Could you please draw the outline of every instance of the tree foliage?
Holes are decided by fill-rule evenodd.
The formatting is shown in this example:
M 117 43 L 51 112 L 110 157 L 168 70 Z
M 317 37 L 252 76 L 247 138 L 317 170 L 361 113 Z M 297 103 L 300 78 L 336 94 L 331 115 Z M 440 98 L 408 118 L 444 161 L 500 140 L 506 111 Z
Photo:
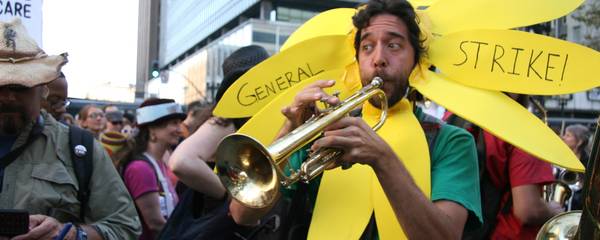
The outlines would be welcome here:
M 600 50 L 600 1 L 592 1 L 580 7 L 572 16 L 574 20 L 578 21 L 587 26 L 587 31 L 584 36 L 585 40 L 584 44 L 596 50 Z

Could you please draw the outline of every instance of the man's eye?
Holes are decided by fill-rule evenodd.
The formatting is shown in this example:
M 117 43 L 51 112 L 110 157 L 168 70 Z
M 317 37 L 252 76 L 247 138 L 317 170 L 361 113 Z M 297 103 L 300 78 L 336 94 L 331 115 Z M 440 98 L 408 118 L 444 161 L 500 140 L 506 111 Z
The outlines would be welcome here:
M 368 44 L 363 45 L 361 48 L 363 51 L 370 51 L 372 49 L 372 45 Z
M 388 47 L 392 49 L 396 49 L 400 48 L 400 44 L 396 43 L 390 43 L 389 42 Z

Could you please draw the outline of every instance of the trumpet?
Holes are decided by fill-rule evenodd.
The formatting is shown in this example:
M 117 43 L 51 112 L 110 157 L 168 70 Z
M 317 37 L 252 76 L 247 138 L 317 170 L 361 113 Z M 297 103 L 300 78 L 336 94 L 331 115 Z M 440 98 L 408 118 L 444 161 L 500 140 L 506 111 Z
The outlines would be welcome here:
M 300 126 L 274 142 L 270 146 L 265 146 L 250 136 L 236 133 L 227 136 L 220 143 L 216 152 L 216 171 L 221 181 L 233 198 L 237 200 L 246 207 L 255 208 L 262 208 L 274 204 L 280 186 L 286 187 L 298 181 L 307 182 L 321 174 L 324 170 L 333 165 L 336 159 L 343 154 L 341 150 L 330 148 L 320 149 L 310 154 L 308 160 L 303 163 L 299 170 L 292 170 L 290 175 L 286 176 L 281 168 L 286 166 L 288 157 L 314 139 L 322 134 L 324 128 L 342 118 L 366 101 L 375 96 L 379 96 L 382 111 L 378 122 L 373 128 L 374 132 L 384 124 L 387 114 L 387 99 L 384 92 L 380 88 L 383 84 L 383 80 L 376 76 L 371 83 L 352 95 L 336 106 L 329 106 L 318 115 L 312 117 Z

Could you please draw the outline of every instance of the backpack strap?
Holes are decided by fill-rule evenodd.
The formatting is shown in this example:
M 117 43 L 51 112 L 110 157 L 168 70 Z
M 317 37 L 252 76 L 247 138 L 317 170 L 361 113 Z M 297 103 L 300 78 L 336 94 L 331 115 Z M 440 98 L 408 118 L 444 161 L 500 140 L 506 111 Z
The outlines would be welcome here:
M 508 199 L 504 204 L 500 203 L 505 193 L 510 191 L 510 181 L 503 186 L 497 187 L 493 182 L 487 168 L 487 155 L 484 131 L 476 125 L 454 114 L 447 118 L 447 123 L 459 127 L 463 128 L 470 132 L 474 138 L 476 144 L 478 161 L 480 184 L 480 189 L 482 209 L 483 224 L 480 228 L 469 231 L 463 233 L 462 239 L 474 240 L 485 239 L 489 239 L 497 224 L 497 214 L 505 214 L 509 212 L 512 206 L 512 194 L 510 194 Z M 508 164 L 504 170 L 507 177 L 509 174 Z M 506 153 L 512 154 L 512 148 L 506 148 Z
M 165 191 L 170 191 L 167 189 L 163 189 L 162 185 L 155 168 L 154 167 L 153 163 L 151 161 L 146 155 L 142 153 L 135 156 L 133 160 L 141 160 L 148 164 L 153 171 L 154 172 L 154 176 L 158 185 L 159 191 L 158 190 L 159 195 L 161 195 L 165 193 Z M 128 162 L 131 163 L 131 161 Z M 125 169 L 124 167 L 123 171 Z
M 419 121 L 424 131 L 425 136 L 427 141 L 430 155 L 433 153 L 434 147 L 436 143 L 437 137 L 441 128 L 445 123 L 442 121 L 434 117 L 427 114 L 423 113 L 423 118 Z
M 78 189 L 77 198 L 81 204 L 80 211 L 80 221 L 84 222 L 85 212 L 90 196 L 90 191 L 89 186 L 93 170 L 93 166 L 94 144 L 94 138 L 92 134 L 80 128 L 69 125 L 69 145 L 73 167 L 78 183 Z
M 507 178 L 507 182 L 504 187 L 502 192 L 504 193 L 508 192 L 509 193 L 507 201 L 505 202 L 500 211 L 504 214 L 508 214 L 513 206 L 513 202 L 510 181 L 509 168 L 509 164 L 507 160 L 507 162 L 504 171 Z M 506 145 L 506 149 L 504 150 L 508 153 L 507 155 L 509 159 L 512 155 L 514 151 L 514 146 L 510 145 Z

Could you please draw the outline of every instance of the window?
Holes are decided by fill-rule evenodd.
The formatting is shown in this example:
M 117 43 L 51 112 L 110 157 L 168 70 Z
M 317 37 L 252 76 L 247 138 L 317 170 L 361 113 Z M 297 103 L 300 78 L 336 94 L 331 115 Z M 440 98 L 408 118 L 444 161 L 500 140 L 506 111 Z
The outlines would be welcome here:
M 582 41 L 581 30 L 581 26 L 574 26 L 573 29 L 573 41 L 579 43 L 583 42 Z
M 303 10 L 284 7 L 277 7 L 277 12 L 276 17 L 278 21 L 290 22 L 295 23 L 303 23 L 317 14 L 317 12 Z

